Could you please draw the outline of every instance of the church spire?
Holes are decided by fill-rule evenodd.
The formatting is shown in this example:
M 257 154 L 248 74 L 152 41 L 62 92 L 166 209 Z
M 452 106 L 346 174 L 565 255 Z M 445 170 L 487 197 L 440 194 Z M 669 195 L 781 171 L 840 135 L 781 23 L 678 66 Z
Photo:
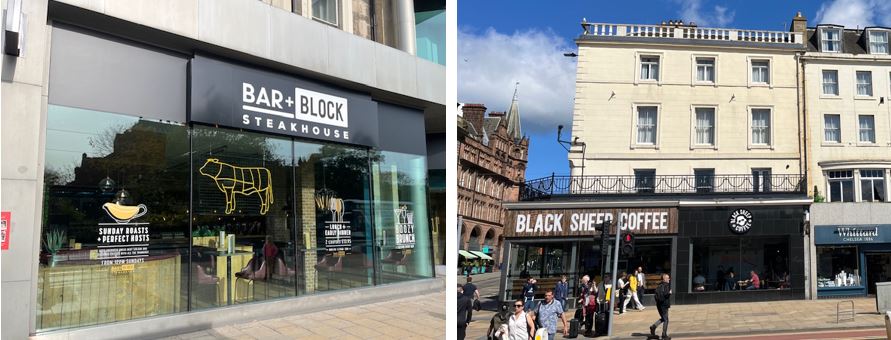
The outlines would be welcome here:
M 515 140 L 519 140 L 523 138 L 521 130 L 521 126 L 518 105 L 518 90 L 519 82 L 516 82 L 514 95 L 513 96 L 512 102 L 508 111 L 506 119 L 507 119 L 507 131 L 509 136 Z

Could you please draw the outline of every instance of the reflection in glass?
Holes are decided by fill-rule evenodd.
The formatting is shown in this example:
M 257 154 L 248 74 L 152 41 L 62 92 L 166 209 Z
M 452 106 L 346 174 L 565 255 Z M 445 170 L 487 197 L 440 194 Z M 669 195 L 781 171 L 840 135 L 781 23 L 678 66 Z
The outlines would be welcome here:
M 142 119 L 115 114 L 49 105 L 47 115 L 45 186 L 41 250 L 38 273 L 37 331 L 98 324 L 177 312 L 187 310 L 186 285 L 188 238 L 189 180 L 188 131 L 183 124 Z
M 692 239 L 692 267 L 690 280 L 691 284 L 690 291 L 695 292 L 747 290 L 755 289 L 785 289 L 790 288 L 789 275 L 789 240 L 785 237 L 750 237 L 746 238 L 724 238 Z M 758 276 L 760 283 L 757 288 L 752 282 L 746 282 L 753 279 L 753 273 Z

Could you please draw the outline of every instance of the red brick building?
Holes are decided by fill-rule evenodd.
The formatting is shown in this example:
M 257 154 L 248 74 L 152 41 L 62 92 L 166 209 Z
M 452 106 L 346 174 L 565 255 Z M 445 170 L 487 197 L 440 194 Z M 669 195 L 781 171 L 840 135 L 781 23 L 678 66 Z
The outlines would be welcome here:
M 508 112 L 491 112 L 486 116 L 486 107 L 481 104 L 465 104 L 462 109 L 463 117 L 458 117 L 458 200 L 459 204 L 458 213 L 461 219 L 460 249 L 463 258 L 474 260 L 477 254 L 465 252 L 481 252 L 491 257 L 495 268 L 501 263 L 501 249 L 503 242 L 503 220 L 505 216 L 505 209 L 500 205 L 504 201 L 518 201 L 519 185 L 524 182 L 529 140 L 521 133 L 520 120 L 516 92 Z

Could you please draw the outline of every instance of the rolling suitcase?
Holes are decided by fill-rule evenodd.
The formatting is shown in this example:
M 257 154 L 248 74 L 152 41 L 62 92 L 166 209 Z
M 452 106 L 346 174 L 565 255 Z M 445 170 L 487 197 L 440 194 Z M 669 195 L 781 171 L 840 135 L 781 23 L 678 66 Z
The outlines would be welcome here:
M 595 315 L 595 334 L 600 335 L 606 335 L 608 332 L 607 327 L 608 329 L 608 313 L 600 312 Z
M 578 318 L 574 318 L 569 321 L 569 330 L 566 336 L 566 338 L 574 338 L 578 337 L 578 335 L 580 327 L 580 321 Z

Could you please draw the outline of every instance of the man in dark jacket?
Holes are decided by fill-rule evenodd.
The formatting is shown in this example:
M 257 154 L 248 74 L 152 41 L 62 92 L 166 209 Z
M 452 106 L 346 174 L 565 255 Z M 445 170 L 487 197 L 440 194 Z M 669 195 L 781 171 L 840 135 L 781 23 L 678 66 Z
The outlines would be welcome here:
M 660 319 L 650 326 L 650 338 L 657 338 L 655 331 L 659 324 L 663 324 L 662 333 L 662 340 L 671 340 L 667 333 L 669 323 L 669 319 L 670 297 L 672 293 L 670 286 L 670 277 L 667 273 L 662 275 L 662 282 L 657 287 L 655 291 L 655 298 Z
M 472 276 L 466 276 L 466 283 L 463 288 L 464 295 L 471 299 L 472 304 L 472 308 L 468 311 L 468 323 L 472 322 L 472 314 L 473 310 L 477 306 L 477 302 L 480 298 L 478 289 L 472 282 Z
M 461 284 L 457 284 L 457 291 L 458 295 L 457 300 L 457 315 L 458 329 L 457 334 L 459 340 L 463 340 L 465 337 L 467 325 L 469 317 L 469 312 L 472 307 L 472 303 L 470 299 L 463 294 L 463 287 Z
M 535 278 L 529 277 L 526 284 L 524 284 L 523 288 L 524 310 L 527 311 L 534 309 L 534 300 L 535 294 L 538 289 Z

